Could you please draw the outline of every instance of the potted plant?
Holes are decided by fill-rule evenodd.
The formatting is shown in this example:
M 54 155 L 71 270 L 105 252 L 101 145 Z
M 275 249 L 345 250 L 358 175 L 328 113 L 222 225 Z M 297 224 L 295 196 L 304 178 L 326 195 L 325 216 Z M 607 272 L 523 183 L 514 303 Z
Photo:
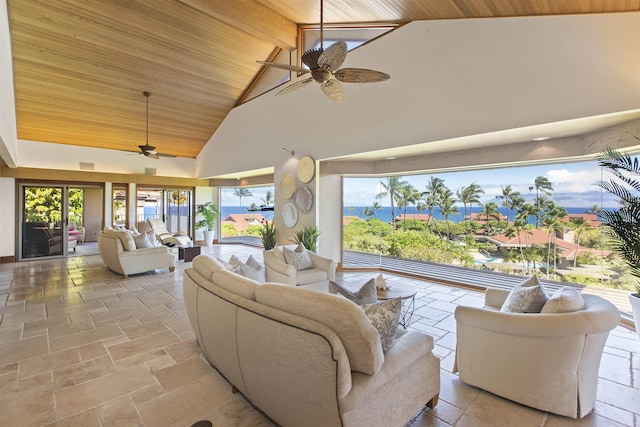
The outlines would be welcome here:
M 613 211 L 602 210 L 599 214 L 607 228 L 614 245 L 614 249 L 621 254 L 629 269 L 630 274 L 640 281 L 640 179 L 640 164 L 637 159 L 613 149 L 607 148 L 598 156 L 599 164 L 614 176 L 608 181 L 599 181 L 599 186 L 609 193 L 614 195 L 620 200 L 620 209 Z M 637 333 L 640 339 L 640 284 L 636 284 L 634 293 L 629 294 L 629 300 L 632 308 Z
M 213 242 L 215 225 L 215 220 L 220 214 L 219 210 L 217 206 L 211 202 L 206 202 L 206 203 L 197 205 L 197 209 L 196 210 L 197 214 L 202 216 L 203 218 L 196 223 L 196 229 L 203 229 L 204 235 L 204 241 L 206 246 L 211 246 Z
M 276 245 L 276 229 L 274 221 L 267 221 L 262 225 L 264 226 L 257 231 L 262 241 L 264 248 L 264 250 L 268 250 L 273 249 Z
M 316 252 L 316 247 L 320 232 L 317 226 L 306 226 L 301 229 L 296 230 L 292 241 L 298 244 L 302 243 L 306 249 Z

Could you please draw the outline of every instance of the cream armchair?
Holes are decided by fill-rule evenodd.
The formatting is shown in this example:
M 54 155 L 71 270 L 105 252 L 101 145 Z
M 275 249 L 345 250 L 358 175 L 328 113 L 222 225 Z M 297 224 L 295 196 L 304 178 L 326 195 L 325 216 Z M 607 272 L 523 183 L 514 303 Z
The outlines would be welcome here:
M 268 282 L 282 283 L 294 286 L 302 286 L 328 292 L 328 286 L 329 280 L 335 280 L 335 272 L 337 267 L 337 263 L 330 259 L 322 257 L 310 251 L 307 251 L 312 262 L 314 268 L 298 271 L 291 265 L 287 264 L 284 255 L 284 246 L 278 246 L 264 252 L 264 261 L 266 272 L 266 278 Z M 298 245 L 289 245 L 288 248 L 295 249 Z
M 499 311 L 509 292 L 504 290 L 488 289 L 485 294 L 485 308 L 458 306 L 455 311 L 457 326 L 457 344 L 454 370 L 464 382 L 503 397 L 540 410 L 574 418 L 581 418 L 591 412 L 595 405 L 600 359 L 610 330 L 617 326 L 620 320 L 620 313 L 613 304 L 598 296 L 583 294 L 585 309 L 573 312 L 553 314 L 528 313 L 507 313 Z
M 134 239 L 125 231 L 110 230 L 106 228 L 98 234 L 98 247 L 101 258 L 110 270 L 114 271 L 123 275 L 125 279 L 131 274 L 135 274 L 158 269 L 168 268 L 171 273 L 175 268 L 176 258 L 171 249 L 165 246 L 136 249 Z

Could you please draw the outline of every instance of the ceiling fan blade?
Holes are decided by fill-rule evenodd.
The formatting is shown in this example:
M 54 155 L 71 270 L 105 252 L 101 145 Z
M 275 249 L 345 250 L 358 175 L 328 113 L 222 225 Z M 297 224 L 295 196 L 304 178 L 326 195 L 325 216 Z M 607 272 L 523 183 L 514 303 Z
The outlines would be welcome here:
M 163 153 L 159 153 L 155 152 L 156 156 L 163 157 L 173 158 L 177 156 L 169 154 Z
M 385 73 L 373 70 L 358 68 L 343 68 L 334 73 L 335 78 L 343 82 L 356 83 L 369 83 L 385 81 L 389 79 L 391 76 Z
M 139 148 L 143 153 L 149 151 L 155 151 L 156 148 L 157 147 L 146 144 L 144 145 L 138 145 Z
M 332 72 L 340 67 L 346 58 L 347 52 L 347 44 L 343 41 L 337 41 L 323 52 L 320 56 L 318 60 L 318 65 L 323 68 L 329 68 Z
M 334 79 L 330 79 L 320 85 L 323 93 L 328 97 L 334 101 L 339 102 L 343 102 L 345 99 L 345 95 L 341 84 L 338 80 Z
M 263 65 L 286 70 L 301 73 L 308 73 L 309 69 L 292 65 L 262 61 L 255 61 Z
M 159 159 L 159 155 L 153 151 L 143 151 L 142 154 L 144 154 L 145 157 L 148 157 L 154 159 Z
M 276 95 L 284 95 L 290 93 L 308 85 L 309 84 L 313 82 L 313 78 L 309 76 L 309 78 L 299 81 L 296 82 L 286 87 L 277 93 Z

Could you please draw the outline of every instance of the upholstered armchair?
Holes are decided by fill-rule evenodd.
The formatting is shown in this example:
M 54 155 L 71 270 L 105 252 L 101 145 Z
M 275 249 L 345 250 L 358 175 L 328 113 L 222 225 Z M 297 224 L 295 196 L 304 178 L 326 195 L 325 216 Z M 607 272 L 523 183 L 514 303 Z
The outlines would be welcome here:
M 312 263 L 312 268 L 297 271 L 295 266 L 286 263 L 284 252 L 284 246 L 278 246 L 264 252 L 264 261 L 266 272 L 266 278 L 268 282 L 288 284 L 294 286 L 302 286 L 328 292 L 328 286 L 329 280 L 335 280 L 335 272 L 338 264 L 333 260 L 326 258 L 320 256 L 311 251 L 307 251 Z M 287 247 L 293 250 L 298 246 L 296 245 L 288 245 Z
M 591 412 L 595 405 L 600 359 L 610 330 L 618 325 L 620 318 L 619 311 L 612 303 L 596 295 L 582 294 L 584 309 L 576 311 L 561 313 L 511 313 L 499 311 L 510 291 L 493 289 L 488 289 L 485 294 L 485 308 L 458 306 L 455 311 L 457 327 L 457 344 L 454 370 L 462 381 L 508 399 L 540 410 L 574 418 L 581 418 Z

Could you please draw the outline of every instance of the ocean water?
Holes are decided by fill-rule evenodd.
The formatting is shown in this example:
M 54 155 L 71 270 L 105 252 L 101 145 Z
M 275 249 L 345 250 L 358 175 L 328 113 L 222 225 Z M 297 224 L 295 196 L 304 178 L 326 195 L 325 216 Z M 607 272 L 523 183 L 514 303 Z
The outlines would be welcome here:
M 223 220 L 228 214 L 249 213 L 248 206 L 242 206 L 242 210 L 239 206 L 221 206 L 221 213 Z M 384 207 L 376 211 L 374 217 L 379 219 L 384 222 L 391 223 L 391 207 Z M 356 216 L 365 219 L 363 211 L 366 206 L 355 206 L 353 211 L 348 207 L 343 207 L 343 216 Z M 590 207 L 582 208 L 565 208 L 568 214 L 578 214 L 587 213 Z M 463 220 L 462 208 L 460 208 L 461 214 L 450 215 L 448 219 L 456 223 Z M 418 211 L 413 207 L 409 207 L 405 210 L 407 215 L 418 214 Z M 439 220 L 444 219 L 440 213 L 440 211 L 437 207 L 434 211 L 434 217 Z M 257 212 L 269 219 L 273 219 L 273 212 Z M 472 213 L 478 213 L 482 209 L 475 205 L 472 209 Z M 396 216 L 403 214 L 404 210 L 396 208 L 395 213 Z M 506 216 L 506 209 L 501 207 L 500 212 L 503 216 Z M 531 217 L 529 223 L 535 224 L 535 219 Z M 509 213 L 510 220 L 513 220 L 513 213 Z M 427 210 L 422 212 L 422 214 L 428 214 Z
M 384 207 L 377 211 L 375 217 L 384 222 L 391 222 L 391 207 Z M 363 213 L 365 206 L 357 206 L 352 212 L 349 207 L 344 207 L 343 211 L 343 215 L 348 216 L 357 216 L 364 219 L 365 217 Z M 583 208 L 565 208 L 568 214 L 579 214 L 586 213 L 591 207 L 587 207 Z M 451 215 L 447 218 L 451 221 L 457 223 L 463 220 L 462 208 L 460 208 L 460 214 Z M 444 219 L 440 212 L 439 208 L 434 208 L 434 215 L 435 219 L 440 220 Z M 409 207 L 405 210 L 407 215 L 415 214 L 419 213 L 414 207 Z M 481 207 L 475 206 L 471 210 L 472 213 L 478 213 L 482 211 Z M 395 208 L 395 215 L 398 216 L 404 213 L 403 209 Z M 500 208 L 499 211 L 503 216 L 507 216 L 507 212 L 506 208 Z M 509 219 L 513 222 L 513 212 L 509 212 Z M 535 218 L 530 218 L 529 222 L 535 225 Z M 423 214 L 428 214 L 428 211 L 419 212 Z

